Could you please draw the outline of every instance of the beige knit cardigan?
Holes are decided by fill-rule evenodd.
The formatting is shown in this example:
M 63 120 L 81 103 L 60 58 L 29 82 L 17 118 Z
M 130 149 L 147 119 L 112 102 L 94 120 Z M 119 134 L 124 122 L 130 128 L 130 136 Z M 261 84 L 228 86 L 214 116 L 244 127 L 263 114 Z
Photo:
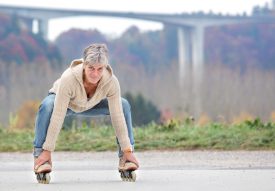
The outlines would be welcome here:
M 58 80 L 56 80 L 53 86 L 49 91 L 56 94 L 53 111 L 47 133 L 46 139 L 43 145 L 43 150 L 54 151 L 57 138 L 63 123 L 68 107 L 75 112 L 82 112 L 91 108 L 98 104 L 102 99 L 107 98 L 112 124 L 115 130 L 115 133 L 117 137 L 122 150 L 128 150 L 131 146 L 127 131 L 127 128 L 123 112 L 121 101 L 120 85 L 118 80 L 113 73 L 109 64 L 104 70 L 103 75 L 94 94 L 92 98 L 88 99 L 83 83 L 83 60 L 82 59 L 78 60 L 74 60 L 71 64 L 70 67 L 66 70 L 64 72 Z

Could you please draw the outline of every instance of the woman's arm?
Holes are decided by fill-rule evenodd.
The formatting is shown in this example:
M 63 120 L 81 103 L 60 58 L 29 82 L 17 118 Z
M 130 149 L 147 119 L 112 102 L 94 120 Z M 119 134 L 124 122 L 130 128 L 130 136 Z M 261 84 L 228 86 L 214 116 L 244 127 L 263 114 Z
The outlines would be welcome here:
M 109 108 L 112 124 L 114 128 L 116 136 L 118 139 L 122 151 L 128 150 L 132 148 L 129 138 L 126 123 L 123 112 L 121 100 L 120 86 L 118 81 L 116 77 L 114 76 L 113 75 L 113 80 L 110 85 L 111 85 L 111 87 L 107 96 Z
M 67 79 L 61 77 L 59 86 L 57 90 L 55 100 L 54 102 L 54 106 L 50 122 L 47 133 L 46 139 L 43 145 L 43 149 L 46 150 L 50 151 L 54 151 L 57 138 L 62 127 L 67 110 L 70 99 L 71 91 L 70 92 L 70 87 L 68 81 L 65 80 Z

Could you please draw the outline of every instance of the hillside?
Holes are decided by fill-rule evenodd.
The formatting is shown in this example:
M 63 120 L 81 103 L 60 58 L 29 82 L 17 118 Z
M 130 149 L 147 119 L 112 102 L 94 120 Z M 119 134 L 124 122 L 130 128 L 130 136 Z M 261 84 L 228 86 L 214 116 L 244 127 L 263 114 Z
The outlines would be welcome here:
M 158 31 L 140 32 L 138 28 L 133 25 L 118 38 L 110 39 L 97 30 L 88 30 L 72 29 L 61 34 L 54 43 L 47 42 L 39 36 L 26 30 L 19 18 L 0 15 L 1 26 L 0 33 L 0 111 L 1 121 L 8 121 L 10 111 L 15 112 L 27 100 L 40 100 L 44 97 L 54 81 L 68 65 L 72 59 L 81 57 L 82 49 L 92 42 L 103 42 L 108 44 L 110 55 L 110 62 L 121 83 L 122 93 L 129 92 L 140 93 L 153 102 L 163 111 L 170 111 L 175 117 L 193 113 L 192 79 L 187 79 L 185 89 L 180 90 L 178 79 L 177 48 L 177 36 L 176 29 L 170 26 Z M 275 79 L 275 38 L 273 34 L 275 24 L 265 25 L 261 24 L 255 25 L 247 24 L 207 28 L 205 35 L 205 53 L 206 61 L 205 74 L 201 90 L 201 96 L 203 111 L 210 119 L 216 120 L 221 116 L 227 120 L 231 120 L 243 113 L 250 116 L 258 116 L 267 120 L 275 109 L 274 101 Z
M 57 63 L 61 61 L 61 57 L 59 51 L 55 45 L 48 42 L 44 40 L 41 36 L 34 34 L 27 30 L 22 20 L 16 16 L 11 17 L 0 13 L 0 21 L 1 25 L 0 34 L 0 60 L 7 63 L 15 62 L 18 64 L 27 64 L 33 62 L 49 61 L 53 63 Z

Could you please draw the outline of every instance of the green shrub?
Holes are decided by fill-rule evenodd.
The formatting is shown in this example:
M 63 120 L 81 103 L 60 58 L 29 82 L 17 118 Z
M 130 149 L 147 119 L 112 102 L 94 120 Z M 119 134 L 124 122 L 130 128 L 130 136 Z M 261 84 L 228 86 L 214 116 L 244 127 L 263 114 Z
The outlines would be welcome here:
M 132 115 L 133 124 L 139 126 L 145 125 L 148 124 L 153 121 L 158 121 L 160 117 L 160 112 L 156 106 L 150 101 L 146 100 L 141 94 L 134 96 L 130 93 L 126 93 L 123 97 L 125 97 L 131 105 Z

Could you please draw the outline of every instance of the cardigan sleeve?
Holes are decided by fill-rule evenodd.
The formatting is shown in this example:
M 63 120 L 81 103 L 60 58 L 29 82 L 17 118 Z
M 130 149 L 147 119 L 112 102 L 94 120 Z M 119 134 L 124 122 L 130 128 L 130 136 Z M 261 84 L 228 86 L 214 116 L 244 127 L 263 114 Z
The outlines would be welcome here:
M 112 85 L 107 96 L 109 109 L 112 123 L 116 136 L 118 139 L 122 151 L 127 149 L 132 148 L 130 142 L 127 129 L 126 123 L 123 112 L 121 99 L 120 86 L 118 81 L 116 77 L 113 76 Z
M 60 131 L 62 127 L 67 110 L 70 99 L 70 93 L 71 91 L 69 87 L 67 86 L 68 82 L 66 82 L 66 78 L 61 77 L 59 85 L 56 92 L 56 98 L 55 96 L 54 106 L 47 133 L 46 139 L 43 145 L 43 149 L 46 150 L 50 151 L 54 151 L 56 142 Z

